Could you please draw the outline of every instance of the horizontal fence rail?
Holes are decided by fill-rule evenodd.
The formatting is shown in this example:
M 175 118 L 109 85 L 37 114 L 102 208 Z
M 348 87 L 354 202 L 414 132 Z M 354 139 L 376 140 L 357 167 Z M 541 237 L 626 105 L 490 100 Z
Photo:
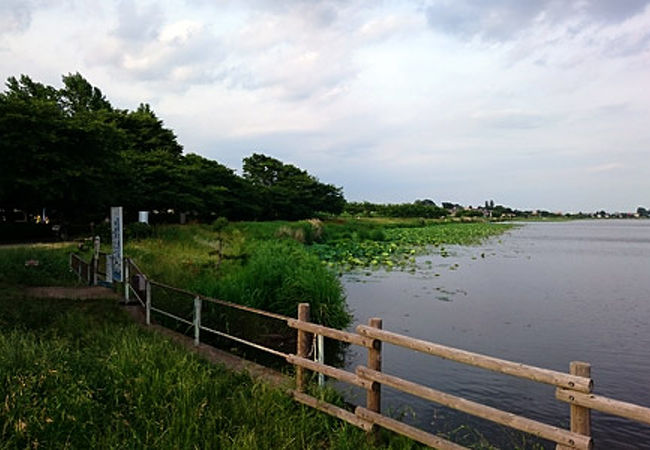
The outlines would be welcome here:
M 364 325 L 358 325 L 357 330 L 361 335 L 382 340 L 382 341 L 406 348 L 473 366 L 538 382 L 588 393 L 593 389 L 593 381 L 587 378 L 513 362 L 441 345 L 382 330 L 378 330 Z
M 480 418 L 554 442 L 558 449 L 589 449 L 594 445 L 590 433 L 590 411 L 595 410 L 650 425 L 650 408 L 593 394 L 593 384 L 588 363 L 572 361 L 569 374 L 501 359 L 402 335 L 382 329 L 382 319 L 370 319 L 368 325 L 358 325 L 354 332 L 338 330 L 310 322 L 309 304 L 299 304 L 297 319 L 205 296 L 149 279 L 131 258 L 125 258 L 125 298 L 131 293 L 139 304 L 145 308 L 146 323 L 151 324 L 151 311 L 193 328 L 195 345 L 199 345 L 202 331 L 284 359 L 296 368 L 296 389 L 289 392 L 296 401 L 338 418 L 371 433 L 379 426 L 435 448 L 456 450 L 466 448 L 440 437 L 381 414 L 381 386 L 386 386 Z M 382 342 L 463 364 L 556 387 L 555 398 L 570 405 L 570 430 L 547 424 L 479 403 L 385 373 L 382 369 Z M 236 330 L 228 319 L 233 312 L 248 315 L 248 319 L 261 319 L 275 321 L 275 326 L 284 326 L 296 333 L 295 352 L 279 350 L 234 334 Z M 366 405 L 357 407 L 351 411 L 315 398 L 306 392 L 309 382 L 306 371 L 311 371 L 366 390 Z M 360 365 L 352 372 L 325 364 L 322 355 L 324 337 L 365 348 L 368 355 L 367 366 Z M 70 267 L 81 279 L 92 283 L 101 267 L 95 262 L 105 255 L 96 255 L 91 263 L 86 263 L 78 255 L 70 254 Z M 177 295 L 191 319 L 153 305 L 152 287 L 156 288 L 157 295 Z M 206 324 L 206 309 L 210 306 L 220 309 L 212 317 L 226 318 L 225 331 Z M 254 323 L 252 333 L 262 334 Z M 317 362 L 310 360 L 312 354 L 320 356 Z M 312 346 L 316 342 L 320 348 L 317 352 Z

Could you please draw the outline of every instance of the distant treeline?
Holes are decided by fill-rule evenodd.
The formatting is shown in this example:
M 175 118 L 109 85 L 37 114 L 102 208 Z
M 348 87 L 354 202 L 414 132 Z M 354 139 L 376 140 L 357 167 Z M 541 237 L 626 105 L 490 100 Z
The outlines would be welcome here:
M 0 221 L 16 210 L 35 216 L 45 208 L 49 217 L 57 222 L 76 223 L 102 220 L 111 206 L 122 205 L 134 215 L 139 210 L 186 213 L 203 220 L 218 216 L 234 219 L 299 219 L 312 217 L 319 212 L 339 214 L 345 203 L 341 188 L 326 184 L 299 168 L 262 154 L 254 154 L 244 159 L 242 177 L 222 164 L 195 154 L 185 154 L 173 131 L 166 128 L 148 104 L 142 104 L 134 111 L 115 109 L 101 91 L 77 73 L 63 76 L 63 87 L 59 89 L 34 81 L 27 76 L 9 77 L 5 89 L 0 95 Z
M 449 215 L 449 211 L 436 205 L 432 200 L 418 200 L 413 203 L 393 204 L 379 204 L 367 202 L 348 202 L 345 206 L 345 212 L 354 216 L 371 217 L 375 216 L 380 217 L 426 218 L 440 218 Z

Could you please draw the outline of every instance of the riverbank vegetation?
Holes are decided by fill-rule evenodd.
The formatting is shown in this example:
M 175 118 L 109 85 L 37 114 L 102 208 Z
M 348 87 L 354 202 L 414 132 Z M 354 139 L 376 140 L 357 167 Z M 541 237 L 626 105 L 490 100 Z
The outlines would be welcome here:
M 357 219 L 349 218 L 326 221 L 312 220 L 308 221 L 242 222 L 220 225 L 218 231 L 207 225 L 176 226 L 172 225 L 154 227 L 149 238 L 128 241 L 124 252 L 134 259 L 147 274 L 159 281 L 206 295 L 291 316 L 295 315 L 298 302 L 309 301 L 312 306 L 312 321 L 339 328 L 346 326 L 351 319 L 345 305 L 344 295 L 337 273 L 354 267 L 381 268 L 386 269 L 414 267 L 416 255 L 435 250 L 445 256 L 445 245 L 460 244 L 475 244 L 488 237 L 502 233 L 512 226 L 487 222 L 457 223 L 418 219 Z
M 379 445 L 370 444 L 363 432 L 327 415 L 297 404 L 283 391 L 253 380 L 246 373 L 235 373 L 207 362 L 166 338 L 142 328 L 132 322 L 114 300 L 37 299 L 25 295 L 22 287 L 57 280 L 59 284 L 75 285 L 76 281 L 62 257 L 69 248 L 23 247 L 0 250 L 0 384 L 0 396 L 4 405 L 0 410 L 0 448 L 107 448 L 128 447 L 256 449 L 287 448 L 292 449 L 315 448 L 420 448 L 410 440 L 385 432 Z M 38 265 L 24 265 L 24 261 L 39 261 Z M 328 401 L 339 401 L 328 392 Z

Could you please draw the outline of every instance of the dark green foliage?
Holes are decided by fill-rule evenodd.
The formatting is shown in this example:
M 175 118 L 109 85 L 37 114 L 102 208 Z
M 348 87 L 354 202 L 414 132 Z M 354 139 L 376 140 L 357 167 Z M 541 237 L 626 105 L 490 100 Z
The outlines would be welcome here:
M 243 170 L 244 178 L 250 182 L 258 191 L 263 201 L 265 219 L 287 219 L 292 220 L 303 219 L 312 217 L 318 212 L 332 213 L 337 214 L 341 212 L 345 203 L 341 189 L 329 184 L 323 184 L 303 170 L 262 154 L 255 154 L 244 159 Z
M 440 218 L 449 214 L 446 209 L 438 207 L 430 200 L 419 200 L 413 203 L 397 204 L 375 204 L 368 202 L 353 202 L 345 204 L 345 212 L 353 216 L 370 217 L 392 217 L 413 218 L 417 217 L 426 218 Z
M 142 104 L 134 111 L 114 109 L 100 90 L 77 73 L 63 76 L 63 88 L 58 89 L 35 82 L 25 75 L 7 80 L 7 89 L 0 96 L 0 211 L 17 209 L 35 215 L 45 208 L 49 217 L 57 223 L 86 224 L 103 220 L 110 206 L 121 204 L 131 216 L 139 210 L 160 211 L 176 219 L 181 212 L 200 220 L 211 221 L 216 215 L 235 220 L 274 218 L 309 218 L 319 212 L 336 213 L 341 212 L 344 202 L 340 188 L 320 182 L 303 170 L 257 153 L 244 161 L 245 179 L 219 163 L 194 154 L 184 155 L 173 131 L 165 127 L 148 104 Z
M 124 238 L 127 240 L 135 240 L 148 238 L 152 236 L 153 232 L 153 228 L 149 224 L 140 222 L 136 222 L 128 224 L 124 227 Z
M 225 229 L 228 225 L 228 220 L 224 217 L 218 217 L 212 224 L 212 230 L 218 233 L 219 233 L 225 230 Z

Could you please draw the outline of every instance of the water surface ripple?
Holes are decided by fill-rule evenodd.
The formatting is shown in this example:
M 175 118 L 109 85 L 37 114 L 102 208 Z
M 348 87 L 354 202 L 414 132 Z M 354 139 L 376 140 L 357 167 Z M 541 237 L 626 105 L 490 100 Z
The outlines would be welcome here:
M 447 258 L 435 253 L 417 258 L 420 269 L 413 274 L 395 271 L 359 272 L 344 275 L 343 282 L 357 323 L 366 322 L 369 317 L 383 317 L 385 329 L 455 347 L 537 366 L 567 372 L 570 360 L 591 362 L 596 393 L 650 407 L 650 220 L 603 220 L 550 223 L 529 223 L 476 247 L 451 247 Z M 385 345 L 383 367 L 386 372 L 508 411 L 567 428 L 569 405 L 554 400 L 554 388 Z M 503 448 L 514 446 L 520 438 L 486 422 L 386 388 L 383 397 L 383 409 L 431 431 L 449 432 L 464 424 Z M 594 412 L 592 427 L 596 448 L 623 448 L 650 449 L 650 427 Z M 365 353 L 356 349 L 346 354 L 346 366 L 352 368 L 365 362 Z

